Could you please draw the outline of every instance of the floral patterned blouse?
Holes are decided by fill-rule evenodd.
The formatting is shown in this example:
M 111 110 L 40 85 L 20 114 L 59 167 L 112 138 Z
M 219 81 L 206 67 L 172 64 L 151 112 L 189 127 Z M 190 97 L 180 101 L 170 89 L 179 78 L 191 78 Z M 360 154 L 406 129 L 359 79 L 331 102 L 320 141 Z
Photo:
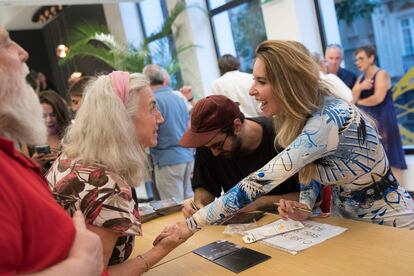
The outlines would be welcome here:
M 104 165 L 96 164 L 87 166 L 83 165 L 77 160 L 69 160 L 62 154 L 54 163 L 46 175 L 48 181 L 57 202 L 72 215 L 78 209 L 82 211 L 86 219 L 86 223 L 105 228 L 122 234 L 117 241 L 108 265 L 115 265 L 123 262 L 127 260 L 131 253 L 133 248 L 135 235 L 142 235 L 140 217 L 138 211 L 138 206 L 133 200 L 130 186 L 118 175 L 107 170 Z

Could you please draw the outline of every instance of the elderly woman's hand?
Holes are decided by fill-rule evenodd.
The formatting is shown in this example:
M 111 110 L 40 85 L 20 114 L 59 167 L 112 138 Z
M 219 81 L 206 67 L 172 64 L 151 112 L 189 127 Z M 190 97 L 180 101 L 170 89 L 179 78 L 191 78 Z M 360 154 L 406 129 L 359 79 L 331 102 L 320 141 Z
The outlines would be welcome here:
M 188 228 L 186 222 L 182 221 L 175 224 L 171 226 L 167 226 L 156 238 L 153 243 L 154 247 L 159 247 L 163 249 L 167 252 L 169 252 L 185 241 L 194 234 Z

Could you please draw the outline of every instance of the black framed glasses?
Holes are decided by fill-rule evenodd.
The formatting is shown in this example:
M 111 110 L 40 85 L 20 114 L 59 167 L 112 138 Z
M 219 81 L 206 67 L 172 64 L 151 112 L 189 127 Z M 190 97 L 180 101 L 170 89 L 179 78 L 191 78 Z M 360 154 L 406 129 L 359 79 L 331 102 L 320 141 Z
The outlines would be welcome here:
M 202 147 L 210 150 L 223 151 L 225 150 L 223 148 L 225 143 L 227 139 L 230 135 L 229 133 L 226 133 L 226 135 L 222 142 L 221 143 L 219 142 L 212 144 L 214 145 L 208 146 L 204 146 Z

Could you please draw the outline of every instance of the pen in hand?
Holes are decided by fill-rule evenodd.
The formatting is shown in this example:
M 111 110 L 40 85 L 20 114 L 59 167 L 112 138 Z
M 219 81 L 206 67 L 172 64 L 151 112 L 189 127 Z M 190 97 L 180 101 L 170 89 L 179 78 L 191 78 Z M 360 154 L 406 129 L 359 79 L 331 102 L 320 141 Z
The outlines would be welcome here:
M 313 213 L 311 209 L 304 208 L 298 207 L 291 207 L 295 210 L 300 211 L 311 214 Z M 275 202 L 274 205 L 279 207 L 281 205 L 277 202 Z
M 200 209 L 196 206 L 194 201 L 192 200 L 191 199 L 190 203 L 193 209 L 197 211 Z

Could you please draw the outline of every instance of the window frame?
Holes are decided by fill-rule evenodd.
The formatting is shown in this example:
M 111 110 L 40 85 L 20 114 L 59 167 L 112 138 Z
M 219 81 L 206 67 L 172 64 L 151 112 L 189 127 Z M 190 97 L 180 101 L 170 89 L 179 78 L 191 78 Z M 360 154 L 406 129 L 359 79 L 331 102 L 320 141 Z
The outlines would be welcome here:
M 212 18 L 216 15 L 229 10 L 245 3 L 249 3 L 253 0 L 233 0 L 224 4 L 213 9 L 212 10 L 210 5 L 209 0 L 205 0 L 206 5 L 208 12 L 209 20 L 213 38 L 216 56 L 217 59 L 219 59 L 221 55 L 219 50 L 219 46 L 217 40 L 216 32 L 216 28 L 214 26 Z
M 146 30 L 146 25 L 144 20 L 143 19 L 143 14 L 141 6 L 141 1 L 140 1 L 136 3 L 136 6 L 138 13 L 139 20 L 144 40 L 148 38 L 149 35 Z M 165 21 L 168 16 L 169 16 L 167 4 L 167 0 L 158 0 L 161 8 L 163 19 L 162 25 Z M 176 51 L 177 51 L 173 37 L 173 33 L 170 33 L 167 37 L 163 37 L 168 39 L 168 45 L 170 52 L 171 58 Z M 177 84 L 182 84 L 183 81 L 181 72 L 181 68 L 179 68 L 179 69 L 175 74 Z M 152 64 L 153 61 L 153 57 L 150 55 L 149 59 Z M 149 1 L 156 1 L 154 0 L 146 0 Z M 162 39 L 164 38 L 159 38 Z

